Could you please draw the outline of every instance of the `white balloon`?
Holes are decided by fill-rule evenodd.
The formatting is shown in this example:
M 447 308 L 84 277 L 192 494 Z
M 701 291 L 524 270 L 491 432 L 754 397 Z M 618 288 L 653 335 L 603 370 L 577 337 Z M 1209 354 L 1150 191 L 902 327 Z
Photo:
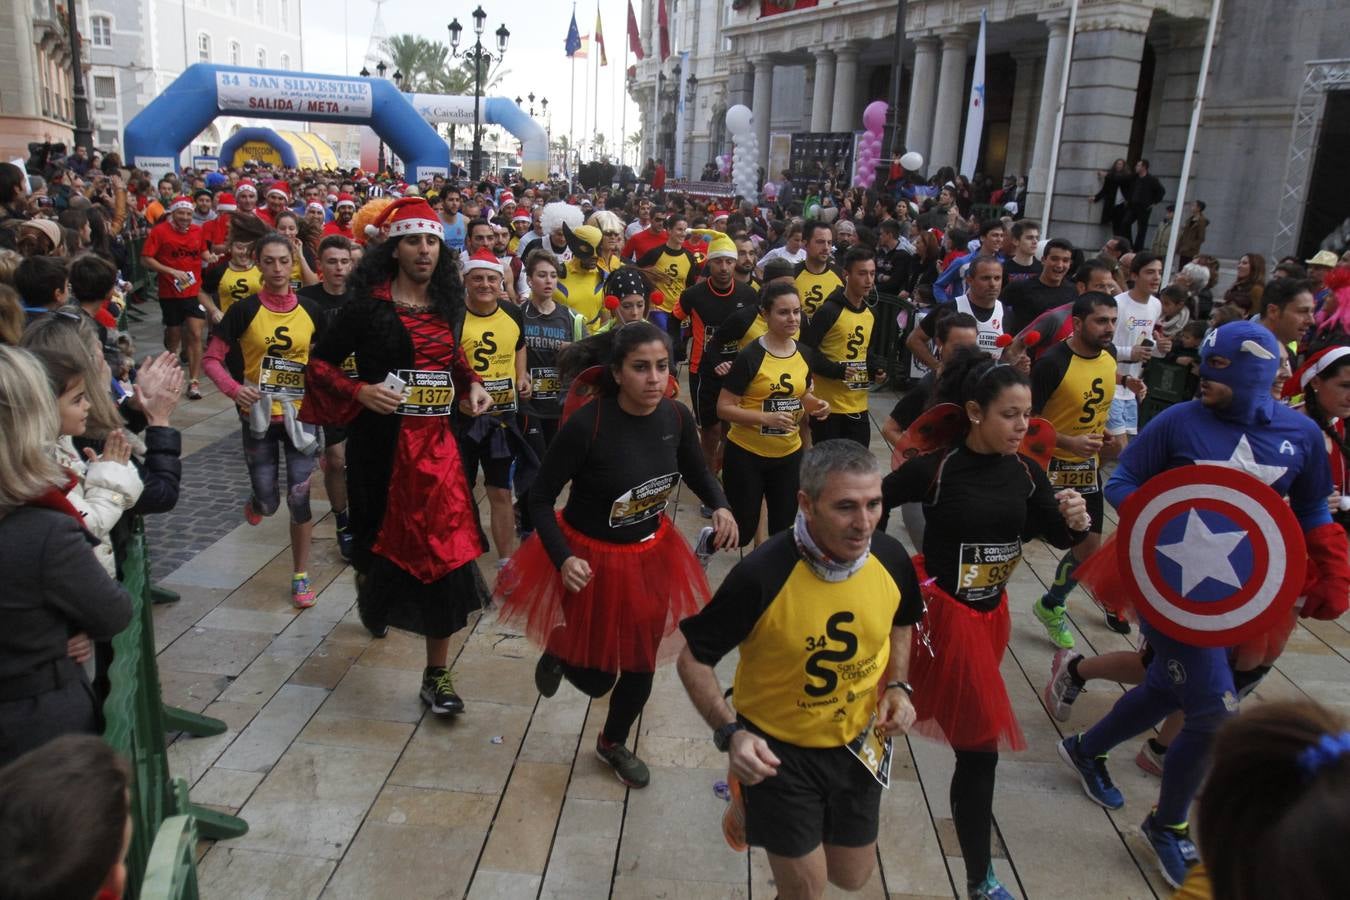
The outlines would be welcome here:
M 738 104 L 729 108 L 725 115 L 725 123 L 728 130 L 734 137 L 752 131 L 753 114 L 749 108 L 742 104 Z
M 923 166 L 924 162 L 922 155 L 914 151 L 910 151 L 901 156 L 900 162 L 902 167 L 908 171 L 912 172 L 920 170 Z

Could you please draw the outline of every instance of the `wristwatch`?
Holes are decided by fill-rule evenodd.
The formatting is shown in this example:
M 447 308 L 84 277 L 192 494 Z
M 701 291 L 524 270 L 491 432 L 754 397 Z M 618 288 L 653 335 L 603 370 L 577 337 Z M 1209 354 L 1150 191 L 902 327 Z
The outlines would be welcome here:
M 737 721 L 732 721 L 716 729 L 713 734 L 713 741 L 716 748 L 721 752 L 729 752 L 730 740 L 733 734 L 744 729 L 744 725 Z
M 904 691 L 909 696 L 913 696 L 913 688 L 907 681 L 893 681 L 886 684 L 884 690 L 888 691 L 893 688 L 898 688 Z

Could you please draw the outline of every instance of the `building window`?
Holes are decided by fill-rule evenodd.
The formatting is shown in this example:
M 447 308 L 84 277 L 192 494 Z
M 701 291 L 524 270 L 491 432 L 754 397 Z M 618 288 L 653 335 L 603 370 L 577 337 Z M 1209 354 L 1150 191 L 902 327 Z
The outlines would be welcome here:
M 229 44 L 229 60 L 231 65 L 241 65 L 241 47 L 238 41 L 231 40 Z
M 112 47 L 111 32 L 111 19 L 106 16 L 93 16 L 91 20 L 91 37 L 92 45 L 96 47 Z
M 204 62 L 211 62 L 211 39 L 209 35 L 205 33 L 199 33 L 198 40 L 198 53 L 199 61 Z
M 280 68 L 283 70 L 290 70 L 291 66 L 291 60 L 289 54 L 283 53 L 280 58 Z
M 97 99 L 116 99 L 116 82 L 113 76 L 94 76 L 93 81 L 94 97 Z
M 255 0 L 255 12 L 256 18 L 259 22 L 263 22 L 265 14 L 264 0 Z
M 258 68 L 265 68 L 267 65 L 267 53 L 265 48 L 259 47 L 257 51 L 257 59 L 256 63 Z
M 289 0 L 280 0 L 279 9 L 279 23 L 281 30 L 285 31 L 289 29 Z

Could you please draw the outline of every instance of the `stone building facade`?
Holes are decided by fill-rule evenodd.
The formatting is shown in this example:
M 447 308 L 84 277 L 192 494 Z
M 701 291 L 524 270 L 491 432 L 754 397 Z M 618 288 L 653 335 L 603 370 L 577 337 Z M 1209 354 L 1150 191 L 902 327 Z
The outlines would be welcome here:
M 71 47 L 65 16 L 65 7 L 54 0 L 0 0 L 0 59 L 6 63 L 0 70 L 0 159 L 27 158 L 27 143 L 49 139 L 73 146 L 74 107 L 73 103 Z

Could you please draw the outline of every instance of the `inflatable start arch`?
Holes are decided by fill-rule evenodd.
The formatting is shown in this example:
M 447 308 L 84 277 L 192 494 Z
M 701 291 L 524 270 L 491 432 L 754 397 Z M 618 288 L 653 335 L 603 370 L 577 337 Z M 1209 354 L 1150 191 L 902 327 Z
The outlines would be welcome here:
M 271 119 L 364 124 L 373 129 L 406 165 L 410 180 L 449 174 L 449 151 L 444 141 L 394 85 L 384 79 L 319 75 L 290 71 L 198 64 L 193 64 L 126 126 L 124 139 L 125 157 L 130 165 L 148 171 L 156 178 L 177 170 L 181 151 L 219 114 L 228 113 Z

